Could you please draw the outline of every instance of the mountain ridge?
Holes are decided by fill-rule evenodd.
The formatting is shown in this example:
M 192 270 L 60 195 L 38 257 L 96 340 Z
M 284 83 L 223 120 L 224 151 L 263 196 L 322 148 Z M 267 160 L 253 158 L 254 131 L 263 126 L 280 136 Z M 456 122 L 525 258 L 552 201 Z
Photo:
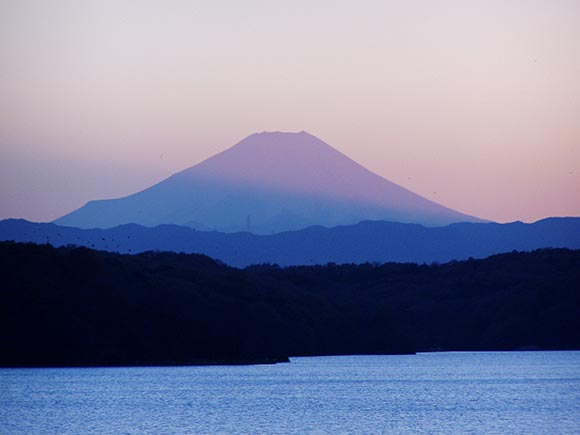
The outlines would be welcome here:
M 564 218 L 548 218 L 529 224 L 518 222 L 505 224 L 491 223 L 459 223 L 441 227 L 426 227 L 421 225 L 376 221 L 367 221 L 352 225 L 329 228 L 314 226 L 303 230 L 283 232 L 271 235 L 258 235 L 247 232 L 229 233 L 210 231 L 201 231 L 178 225 L 162 225 L 152 228 L 130 223 L 109 229 L 82 229 L 60 226 L 53 223 L 33 223 L 22 220 L 0 220 L 0 240 L 13 240 L 19 242 L 50 243 L 55 246 L 75 245 L 121 253 L 136 253 L 148 251 L 168 251 L 203 254 L 233 266 L 242 267 L 254 264 L 273 263 L 283 266 L 335 263 L 396 262 L 429 263 L 488 257 L 486 256 L 513 251 L 529 251 L 542 248 L 561 248 L 580 249 L 580 218 L 568 217 Z

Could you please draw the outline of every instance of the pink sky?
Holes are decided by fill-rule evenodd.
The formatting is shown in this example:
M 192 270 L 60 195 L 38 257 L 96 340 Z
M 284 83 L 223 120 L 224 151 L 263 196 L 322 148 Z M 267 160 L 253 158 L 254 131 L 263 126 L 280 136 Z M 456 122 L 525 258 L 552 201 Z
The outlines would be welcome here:
M 461 212 L 498 221 L 532 221 L 549 216 L 580 216 L 580 2 L 573 0 L 309 1 L 228 1 L 20 0 L 0 2 L 0 218 L 19 217 L 40 221 L 55 219 L 92 199 L 116 197 L 135 192 L 227 148 L 256 130 L 308 131 L 375 172 L 422 195 Z

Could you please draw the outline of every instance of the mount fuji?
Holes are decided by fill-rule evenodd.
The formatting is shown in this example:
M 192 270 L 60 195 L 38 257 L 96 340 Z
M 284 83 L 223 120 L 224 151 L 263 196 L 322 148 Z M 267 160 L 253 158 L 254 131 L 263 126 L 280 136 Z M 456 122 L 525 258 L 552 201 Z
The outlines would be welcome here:
M 132 223 L 148 226 L 171 224 L 186 226 L 200 230 L 215 230 L 223 232 L 247 231 L 258 234 L 268 234 L 291 230 L 297 230 L 316 225 L 329 227 L 354 224 L 367 220 L 378 220 L 438 226 L 459 222 L 482 222 L 482 220 L 450 209 L 418 195 L 370 171 L 316 137 L 308 133 L 263 132 L 250 135 L 232 147 L 194 166 L 184 170 L 142 191 L 122 198 L 92 201 L 77 210 L 55 220 L 56 224 L 81 228 L 110 228 L 124 224 Z

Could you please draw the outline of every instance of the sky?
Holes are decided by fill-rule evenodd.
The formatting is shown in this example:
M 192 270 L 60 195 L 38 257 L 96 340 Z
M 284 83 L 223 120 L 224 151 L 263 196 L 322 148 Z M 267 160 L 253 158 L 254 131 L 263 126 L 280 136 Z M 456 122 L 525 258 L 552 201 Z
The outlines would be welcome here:
M 14 217 L 47 222 L 81 206 L 89 200 L 118 197 L 139 191 L 232 145 L 257 131 L 308 131 L 376 173 L 419 194 L 464 213 L 500 222 L 532 221 L 551 216 L 580 216 L 580 0 L 465 0 L 333 1 L 299 0 L 288 1 L 82 0 L 0 0 L 0 219 Z

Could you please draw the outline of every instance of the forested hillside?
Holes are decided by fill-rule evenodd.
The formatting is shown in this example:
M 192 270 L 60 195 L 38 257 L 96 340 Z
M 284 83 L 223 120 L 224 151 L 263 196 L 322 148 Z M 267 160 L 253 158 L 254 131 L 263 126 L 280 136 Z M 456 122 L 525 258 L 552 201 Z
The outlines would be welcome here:
M 124 255 L 86 249 L 2 242 L 0 252 L 0 366 L 136 365 L 276 362 L 300 355 L 412 353 L 416 351 L 448 350 L 580 349 L 580 252 L 562 249 L 498 255 L 486 259 L 428 265 L 387 263 L 380 264 L 309 266 L 282 268 L 268 264 L 241 269 L 232 268 L 201 255 L 150 252 L 137 255 Z

